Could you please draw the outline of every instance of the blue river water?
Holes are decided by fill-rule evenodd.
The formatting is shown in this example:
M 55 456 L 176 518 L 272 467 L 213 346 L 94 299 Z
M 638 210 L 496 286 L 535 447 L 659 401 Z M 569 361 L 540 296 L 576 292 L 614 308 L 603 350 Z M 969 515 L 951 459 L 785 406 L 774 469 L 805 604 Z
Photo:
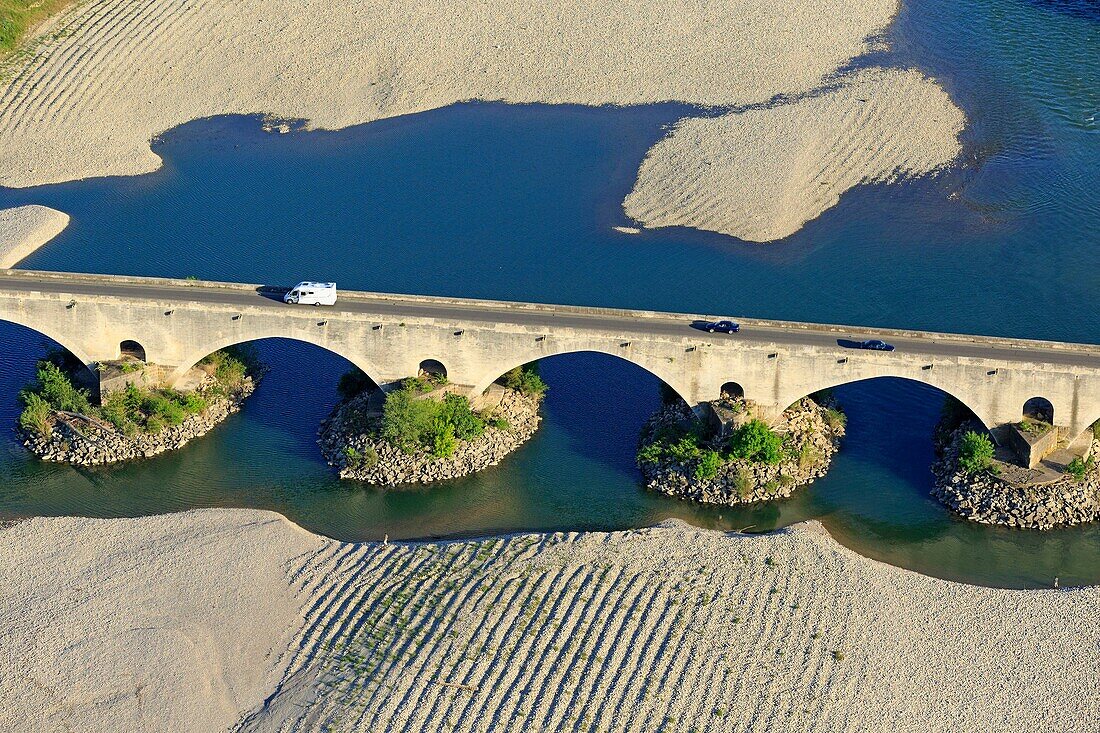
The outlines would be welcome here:
M 234 116 L 195 121 L 168 132 L 153 143 L 165 166 L 149 176 L 94 179 L 0 193 L 0 207 L 40 202 L 71 214 L 70 228 L 25 261 L 22 267 L 286 283 L 308 278 L 334 279 L 346 288 L 657 309 L 1100 342 L 1100 282 L 1096 232 L 1100 230 L 1100 22 L 1092 2 L 911 0 L 888 33 L 892 50 L 856 62 L 916 66 L 937 79 L 969 117 L 961 163 L 941 176 L 898 185 L 858 187 L 794 236 L 766 246 L 680 228 L 621 235 L 611 227 L 628 224 L 620 205 L 647 150 L 681 117 L 705 112 L 671 104 L 626 109 L 472 103 L 336 131 L 264 132 L 260 118 Z M 933 575 L 995 585 L 1026 586 L 1100 582 L 1100 529 L 1086 526 L 1041 534 L 967 525 L 930 498 L 931 433 L 943 396 L 919 384 L 881 379 L 837 390 L 850 417 L 848 438 L 829 475 L 789 500 L 738 510 L 698 507 L 647 493 L 632 459 L 639 426 L 659 402 L 655 378 L 613 357 L 585 354 L 549 358 L 540 367 L 551 387 L 539 435 L 500 466 L 473 477 L 430 488 L 384 492 L 337 480 L 318 457 L 314 430 L 335 401 L 335 383 L 347 363 L 314 347 L 283 340 L 258 344 L 272 371 L 240 415 L 176 454 L 122 467 L 91 470 L 45 465 L 29 456 L 9 430 L 0 442 L 0 515 L 129 516 L 207 506 L 272 508 L 313 530 L 345 539 L 483 534 L 523 529 L 600 529 L 645 526 L 675 516 L 703 526 L 760 531 L 817 517 L 845 544 L 866 555 Z M 44 349 L 40 335 L 0 323 L 0 425 L 15 424 L 16 396 Z

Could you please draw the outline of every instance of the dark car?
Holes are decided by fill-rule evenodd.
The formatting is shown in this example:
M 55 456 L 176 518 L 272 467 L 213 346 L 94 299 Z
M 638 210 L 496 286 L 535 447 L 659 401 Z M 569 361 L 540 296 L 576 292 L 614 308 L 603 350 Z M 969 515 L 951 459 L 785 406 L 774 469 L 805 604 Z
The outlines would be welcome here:
M 867 350 L 894 351 L 895 347 L 892 345 L 880 340 L 875 339 L 873 340 L 866 340 L 861 342 L 860 348 Z
M 730 334 L 739 332 L 740 328 L 739 324 L 728 320 L 718 320 L 720 321 L 708 322 L 704 326 L 705 330 L 711 333 L 720 332 Z

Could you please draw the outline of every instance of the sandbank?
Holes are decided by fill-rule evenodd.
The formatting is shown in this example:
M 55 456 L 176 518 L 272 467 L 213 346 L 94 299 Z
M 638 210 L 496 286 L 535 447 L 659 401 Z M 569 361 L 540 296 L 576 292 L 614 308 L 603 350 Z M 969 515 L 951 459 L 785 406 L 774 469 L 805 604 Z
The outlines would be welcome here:
M 0 268 L 10 268 L 55 237 L 69 225 L 70 217 L 64 213 L 41 205 L 28 205 L 9 209 L 0 210 Z
M 1021 591 L 983 588 L 934 579 L 866 559 L 838 544 L 815 522 L 763 536 L 724 535 L 675 522 L 638 532 L 535 534 L 446 543 L 344 543 L 313 536 L 277 515 L 255 510 L 202 510 L 140 519 L 35 518 L 0 529 L 0 728 L 7 730 L 248 731 L 332 730 L 739 730 L 770 731 L 1091 730 L 1100 726 L 1095 668 L 1100 635 L 1100 589 Z
M 936 171 L 954 162 L 961 150 L 958 138 L 966 118 L 937 84 L 916 71 L 871 69 L 845 79 L 837 88 L 796 101 L 712 118 L 683 120 L 670 135 L 651 149 L 641 167 L 635 187 L 624 202 L 626 214 L 650 227 L 684 226 L 731 235 L 748 241 L 765 242 L 787 237 L 837 203 L 841 194 L 859 184 L 891 183 Z

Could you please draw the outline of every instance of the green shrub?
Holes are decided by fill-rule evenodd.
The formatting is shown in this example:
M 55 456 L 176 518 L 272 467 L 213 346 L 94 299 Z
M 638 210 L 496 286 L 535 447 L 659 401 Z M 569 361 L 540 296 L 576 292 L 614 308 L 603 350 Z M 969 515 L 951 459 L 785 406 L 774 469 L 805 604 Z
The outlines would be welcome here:
M 542 396 L 549 388 L 539 375 L 537 363 L 533 362 L 512 369 L 504 374 L 500 381 L 505 387 L 516 390 L 524 394 L 534 396 Z
M 805 470 L 810 468 L 816 464 L 821 460 L 823 454 L 808 441 L 803 443 L 798 452 L 798 464 L 801 470 Z
M 361 451 L 351 446 L 347 446 L 344 450 L 345 462 L 348 468 L 355 470 L 362 468 L 370 468 L 377 464 L 378 460 L 378 455 L 376 451 L 373 447 L 368 445 Z
M 405 386 L 388 394 L 383 409 L 381 438 L 409 454 L 421 447 L 426 448 L 435 455 L 442 457 L 451 455 L 459 440 L 473 439 L 483 434 L 486 422 L 471 409 L 468 399 L 458 394 L 446 394 L 442 400 L 415 398 L 420 388 L 419 380 L 406 380 Z
M 169 394 L 171 399 L 175 401 L 187 414 L 197 414 L 206 410 L 207 406 L 206 400 L 196 393 L 190 392 L 180 392 L 172 389 Z
M 139 428 L 151 433 L 159 432 L 167 425 L 179 425 L 188 416 L 206 411 L 208 403 L 201 395 L 169 389 L 150 391 L 129 383 L 124 390 L 106 395 L 98 408 L 92 405 L 87 391 L 74 387 L 68 374 L 53 361 L 45 360 L 38 364 L 35 383 L 21 393 L 24 404 L 32 407 L 27 416 L 28 424 L 41 427 L 40 420 L 43 402 L 51 410 L 62 410 L 100 418 L 125 435 L 133 435 Z
M 45 399 L 35 392 L 25 390 L 20 393 L 20 398 L 25 406 L 19 417 L 19 425 L 25 432 L 46 436 L 51 433 L 50 419 L 52 414 L 52 409 L 50 405 Z
M 91 406 L 88 391 L 77 388 L 73 385 L 69 376 L 56 364 L 50 361 L 40 361 L 37 366 L 36 375 L 36 382 L 30 389 L 40 395 L 53 409 L 78 413 L 87 414 L 91 412 Z
M 467 398 L 457 394 L 451 393 L 444 396 L 437 418 L 444 423 L 452 427 L 454 435 L 458 440 L 469 440 L 484 434 L 485 422 L 473 412 Z
M 657 464 L 663 457 L 665 453 L 665 446 L 660 442 L 655 441 L 642 446 L 639 450 L 636 459 L 639 465 L 644 464 Z
M 161 423 L 174 426 L 182 423 L 186 416 L 182 407 L 163 393 L 154 392 L 145 395 L 141 405 L 141 410 L 146 416 L 147 426 L 149 421 L 155 418 Z
M 978 433 L 974 431 L 967 431 L 963 436 L 960 442 L 959 455 L 959 465 L 966 474 L 974 474 L 989 469 L 992 464 L 992 459 L 994 455 L 994 447 L 988 435 Z
M 681 463 L 686 463 L 694 460 L 699 457 L 700 451 L 697 439 L 693 434 L 687 434 L 682 437 L 676 442 L 669 445 L 666 450 L 668 456 Z
M 754 419 L 744 424 L 734 431 L 730 438 L 728 446 L 730 454 L 733 458 L 765 463 L 773 465 L 780 462 L 782 455 L 782 440 L 762 420 Z
M 439 458 L 443 458 L 451 456 L 455 451 L 457 447 L 458 441 L 456 437 L 454 426 L 438 418 L 433 424 L 431 431 L 431 436 L 430 451 L 433 456 Z
M 1084 460 L 1077 455 L 1067 466 L 1067 472 L 1078 481 L 1082 481 L 1085 477 L 1086 473 L 1092 468 L 1095 462 L 1093 457 L 1089 456 L 1088 460 Z
M 722 464 L 722 460 L 718 452 L 710 449 L 706 449 L 701 452 L 700 457 L 695 469 L 694 475 L 697 480 L 708 480 L 716 477 Z
M 381 437 L 396 447 L 411 454 L 421 443 L 430 426 L 433 415 L 432 407 L 427 400 L 416 400 L 409 388 L 402 388 L 388 394 L 383 407 L 383 416 L 381 430 Z
M 835 432 L 845 429 L 847 424 L 847 417 L 845 413 L 838 409 L 830 407 L 826 409 L 825 420 L 829 427 Z
M 749 498 L 752 494 L 755 487 L 752 472 L 743 466 L 738 469 L 734 484 L 739 496 L 743 499 Z
M 112 425 L 120 432 L 126 435 L 132 435 L 136 432 L 137 427 L 127 407 L 127 396 L 125 392 L 116 392 L 108 395 L 99 410 L 101 417 Z
M 426 393 L 432 391 L 433 385 L 431 381 L 425 377 L 406 378 L 402 384 L 402 388 L 413 393 Z
M 254 349 L 245 345 L 238 345 L 216 351 L 201 360 L 199 365 L 207 365 L 212 367 L 211 372 L 218 384 L 224 387 L 232 388 L 239 385 L 247 374 L 255 370 L 259 363 Z
M 495 429 L 507 431 L 511 428 L 509 421 L 505 418 L 501 416 L 494 416 L 489 418 L 487 422 Z
M 355 448 L 351 446 L 347 446 L 344 450 L 345 462 L 348 468 L 354 470 L 360 468 L 362 461 L 362 454 Z

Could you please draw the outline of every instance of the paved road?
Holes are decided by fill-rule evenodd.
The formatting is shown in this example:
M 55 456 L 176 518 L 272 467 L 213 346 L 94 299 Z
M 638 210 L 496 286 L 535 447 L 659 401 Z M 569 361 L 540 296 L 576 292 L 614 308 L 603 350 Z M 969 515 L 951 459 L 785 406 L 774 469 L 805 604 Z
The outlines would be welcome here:
M 532 327 L 566 327 L 607 330 L 622 333 L 624 338 L 651 335 L 685 337 L 704 343 L 734 340 L 757 344 L 805 345 L 840 349 L 839 340 L 881 337 L 882 331 L 854 326 L 843 331 L 813 325 L 772 323 L 746 325 L 738 335 L 711 334 L 691 328 L 692 316 L 672 315 L 640 319 L 627 312 L 601 308 L 590 314 L 568 306 L 556 310 L 524 308 L 524 304 L 487 305 L 483 302 L 448 302 L 454 299 L 442 299 L 437 302 L 407 302 L 395 296 L 345 292 L 335 307 L 324 307 L 326 317 L 338 317 L 339 313 L 370 314 L 408 318 L 421 317 L 451 321 L 457 329 L 466 324 L 507 322 Z M 24 271 L 0 271 L 0 292 L 36 290 L 40 292 L 75 296 L 107 296 L 148 300 L 169 305 L 183 302 L 282 309 L 307 307 L 284 305 L 276 294 L 200 285 L 175 285 L 155 280 L 144 282 L 106 276 L 94 281 L 82 276 L 69 279 L 57 276 L 37 277 Z M 1070 350 L 1053 348 L 1040 342 L 1007 342 L 975 336 L 936 338 L 935 334 L 915 337 L 898 334 L 886 338 L 899 349 L 896 353 L 917 353 L 935 357 L 967 356 L 976 358 L 1011 359 L 1100 369 L 1100 346 L 1092 345 Z M 891 354 L 875 352 L 875 357 L 889 359 Z

